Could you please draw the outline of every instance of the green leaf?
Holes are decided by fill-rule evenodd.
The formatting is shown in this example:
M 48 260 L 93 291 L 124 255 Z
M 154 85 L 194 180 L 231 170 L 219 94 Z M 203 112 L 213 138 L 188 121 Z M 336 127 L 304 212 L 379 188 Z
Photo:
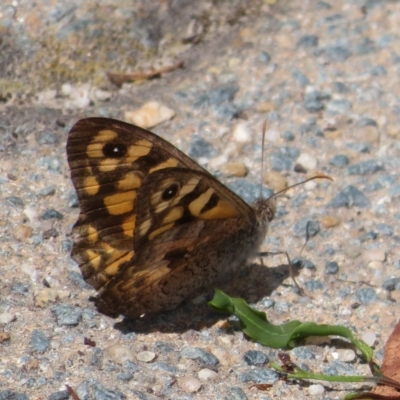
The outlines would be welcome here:
M 232 298 L 216 288 L 214 297 L 208 304 L 213 309 L 220 312 L 226 312 L 237 316 L 241 324 L 241 328 L 245 334 L 255 341 L 269 347 L 276 348 L 283 348 L 287 347 L 290 341 L 296 339 L 311 336 L 326 336 L 331 335 L 343 337 L 351 341 L 356 348 L 360 350 L 368 362 L 371 362 L 373 353 L 372 349 L 362 341 L 355 338 L 353 334 L 348 328 L 337 325 L 318 324 L 311 322 L 304 323 L 297 320 L 290 321 L 281 325 L 275 325 L 270 323 L 267 319 L 266 314 L 251 307 L 242 298 Z

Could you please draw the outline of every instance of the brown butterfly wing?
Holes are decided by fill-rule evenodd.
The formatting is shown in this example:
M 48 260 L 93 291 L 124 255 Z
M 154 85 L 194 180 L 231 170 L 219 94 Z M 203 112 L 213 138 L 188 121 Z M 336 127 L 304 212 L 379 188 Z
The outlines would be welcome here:
M 118 273 L 101 289 L 98 307 L 101 312 L 114 316 L 120 314 L 133 318 L 137 317 L 144 313 L 154 313 L 175 308 L 184 300 L 229 279 L 237 268 L 243 264 L 249 255 L 246 249 L 250 250 L 246 243 L 256 227 L 256 217 L 253 209 L 237 196 L 210 175 L 202 172 L 179 168 L 170 168 L 157 171 L 147 177 L 138 191 L 135 209 L 137 215 L 135 231 L 133 240 L 135 256 L 121 267 Z
M 97 290 L 118 273 L 120 266 L 134 257 L 133 240 L 136 223 L 135 205 L 138 191 L 148 175 L 160 169 L 174 167 L 188 168 L 206 173 L 204 169 L 169 143 L 152 133 L 140 128 L 120 121 L 103 118 L 89 118 L 78 121 L 72 128 L 69 134 L 67 144 L 67 154 L 73 183 L 76 189 L 80 207 L 80 214 L 73 230 L 76 236 L 72 252 L 73 259 L 79 264 L 84 278 Z

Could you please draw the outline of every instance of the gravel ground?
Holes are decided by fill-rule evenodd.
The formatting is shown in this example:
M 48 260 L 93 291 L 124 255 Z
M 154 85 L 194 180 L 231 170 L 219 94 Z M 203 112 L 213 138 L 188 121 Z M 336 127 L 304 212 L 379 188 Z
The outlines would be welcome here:
M 19 1 L 1 0 L 0 11 L 0 399 L 67 399 L 66 384 L 75 390 L 80 399 L 298 399 L 339 399 L 354 386 L 339 384 L 320 385 L 280 381 L 268 367 L 268 360 L 278 361 L 278 352 L 247 340 L 232 321 L 208 311 L 203 299 L 156 318 L 136 321 L 113 320 L 98 313 L 90 299 L 95 293 L 81 278 L 79 269 L 69 257 L 71 246 L 70 230 L 78 214 L 78 206 L 69 175 L 65 152 L 66 135 L 73 123 L 84 116 L 103 116 L 124 119 L 148 101 L 158 101 L 174 111 L 177 115 L 152 129 L 197 160 L 251 203 L 258 194 L 261 175 L 271 190 L 295 183 L 319 171 L 332 176 L 335 182 L 314 181 L 290 190 L 278 199 L 278 212 L 263 246 L 264 251 L 288 251 L 298 269 L 297 279 L 308 295 L 301 297 L 293 287 L 284 256 L 274 256 L 245 269 L 231 289 L 265 312 L 275 324 L 294 319 L 349 326 L 358 336 L 373 341 L 377 362 L 382 362 L 384 344 L 399 318 L 400 285 L 399 232 L 400 163 L 399 159 L 400 73 L 400 2 L 372 0 L 306 1 L 231 1 L 227 2 L 131 1 Z M 369 370 L 344 342 L 327 339 L 321 343 L 315 340 L 289 351 L 293 360 L 306 368 L 327 373 L 366 374 Z M 105 75 L 109 71 L 149 71 L 183 61 L 185 66 L 154 79 L 114 86 Z M 261 164 L 261 129 L 264 119 L 267 125 L 264 168 Z M 266 391 L 254 384 L 272 383 Z

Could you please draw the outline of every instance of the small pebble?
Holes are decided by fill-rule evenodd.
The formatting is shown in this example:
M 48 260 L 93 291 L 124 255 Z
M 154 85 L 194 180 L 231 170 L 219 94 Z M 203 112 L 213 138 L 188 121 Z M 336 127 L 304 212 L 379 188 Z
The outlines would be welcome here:
M 266 131 L 265 138 L 266 141 L 273 143 L 277 142 L 279 138 L 279 133 L 277 130 L 273 129 L 270 129 Z
M 150 362 L 154 360 L 156 358 L 156 354 L 154 352 L 148 351 L 142 351 L 137 354 L 136 357 L 138 361 L 146 362 Z
M 5 325 L 10 323 L 17 319 L 16 318 L 15 314 L 6 312 L 2 313 L 0 313 L 0 324 L 1 324 Z
M 249 372 L 242 373 L 239 377 L 242 382 L 253 382 L 257 384 L 273 384 L 278 381 L 279 375 L 273 370 L 269 368 L 263 367 L 254 369 Z
M 226 391 L 226 395 L 224 398 L 224 400 L 248 400 L 248 398 L 245 393 L 240 387 L 236 386 L 229 388 Z M 268 400 L 271 398 L 267 397 L 263 397 L 262 400 Z
M 331 228 L 340 225 L 341 221 L 338 217 L 330 215 L 326 215 L 321 218 L 321 225 L 325 228 Z
M 371 270 L 381 271 L 383 267 L 383 263 L 379 261 L 372 261 L 368 263 L 368 268 L 373 269 Z
M 248 173 L 248 169 L 243 163 L 239 162 L 232 162 L 222 165 L 220 169 L 223 174 L 229 177 L 245 177 Z
M 31 337 L 30 344 L 33 350 L 40 353 L 43 353 L 48 350 L 50 346 L 50 342 L 48 338 L 46 337 L 44 333 L 36 329 L 35 328 L 32 332 Z
M 385 261 L 386 257 L 385 251 L 378 249 L 368 249 L 370 250 L 365 250 L 363 254 L 364 259 L 368 262 L 369 261 L 378 261 L 382 262 Z
M 206 382 L 207 381 L 211 381 L 215 380 L 218 376 L 217 372 L 207 368 L 202 368 L 198 373 L 198 378 L 202 381 Z
M 115 362 L 119 364 L 123 364 L 127 361 L 135 362 L 135 357 L 133 352 L 127 347 L 119 344 L 115 344 L 110 346 L 105 349 L 105 353 Z
M 373 288 L 367 287 L 365 288 L 361 288 L 357 289 L 355 294 L 357 299 L 361 304 L 365 305 L 375 303 L 378 299 L 376 292 Z
M 213 355 L 213 354 L 202 349 L 197 347 L 185 347 L 180 353 L 180 357 L 183 358 L 195 360 L 204 364 L 214 366 L 218 364 L 219 364 L 219 362 L 218 358 Z
M 287 178 L 280 173 L 276 171 L 269 171 L 264 174 L 264 182 L 275 192 L 277 192 L 287 188 L 288 185 Z
M 374 160 L 368 160 L 348 167 L 346 173 L 349 175 L 371 175 L 379 171 L 383 170 L 383 164 Z
M 337 349 L 336 351 L 332 353 L 333 358 L 340 361 L 347 362 L 352 362 L 355 360 L 356 356 L 354 350 L 350 349 Z
M 14 236 L 17 240 L 24 241 L 22 240 L 28 239 L 32 237 L 33 229 L 30 227 L 26 225 L 22 224 L 18 225 L 17 225 L 13 232 Z
M 369 346 L 373 346 L 376 340 L 376 333 L 371 331 L 367 331 L 362 334 L 361 339 Z
M 57 324 L 60 326 L 74 326 L 78 325 L 82 317 L 82 311 L 80 307 L 64 304 L 59 304 L 51 307 L 51 313 L 55 316 Z
M 332 262 L 326 262 L 325 270 L 326 274 L 328 274 L 332 275 L 337 274 L 339 270 L 339 266 L 337 262 L 330 261 Z
M 268 362 L 268 358 L 265 353 L 255 350 L 250 350 L 245 353 L 243 358 L 244 360 L 248 365 L 261 366 L 267 363 Z
M 382 283 L 382 287 L 384 290 L 391 291 L 395 290 L 399 285 L 400 283 L 400 278 L 391 278 L 386 280 Z
M 338 168 L 342 168 L 349 164 L 349 159 L 346 155 L 342 154 L 339 154 L 341 155 L 337 155 L 330 159 L 329 164 L 333 166 Z
M 323 398 L 320 396 L 323 396 L 325 392 L 325 388 L 320 384 L 312 384 L 308 387 L 308 391 L 311 396 L 319 396 L 319 398 Z
M 380 136 L 379 131 L 376 125 L 375 126 L 367 123 L 366 125 L 362 126 L 355 127 L 352 132 L 352 137 L 356 142 L 363 143 L 376 144 L 379 142 Z
M 316 158 L 311 155 L 307 153 L 301 153 L 297 160 L 297 163 L 304 167 L 307 171 L 311 171 L 316 169 L 315 168 L 317 167 L 317 162 Z
M 169 120 L 173 118 L 176 114 L 173 110 L 165 106 L 160 103 L 155 101 L 152 101 L 145 104 L 139 109 L 132 111 L 126 111 L 124 115 L 126 121 L 134 124 L 146 129 L 153 127 L 161 123 Z
M 239 143 L 247 143 L 251 142 L 252 137 L 251 132 L 248 127 L 248 124 L 244 122 L 238 122 L 240 123 L 236 124 L 233 130 L 232 136 L 233 140 L 234 140 Z
M 294 140 L 295 139 L 295 135 L 290 131 L 282 131 L 280 135 L 283 140 L 284 138 L 284 140 L 289 142 Z
M 177 383 L 180 389 L 188 393 L 194 393 L 199 391 L 202 385 L 202 384 L 199 380 L 192 376 L 187 375 L 181 378 L 178 378 Z

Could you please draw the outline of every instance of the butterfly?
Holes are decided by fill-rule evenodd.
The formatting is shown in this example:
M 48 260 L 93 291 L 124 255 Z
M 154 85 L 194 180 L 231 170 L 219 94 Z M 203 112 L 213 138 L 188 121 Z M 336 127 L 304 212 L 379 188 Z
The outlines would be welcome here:
M 69 133 L 67 144 L 67 156 L 72 178 L 80 205 L 80 214 L 73 228 L 74 240 L 71 256 L 78 263 L 84 279 L 98 291 L 97 307 L 99 311 L 112 317 L 120 315 L 134 319 L 146 314 L 152 314 L 174 309 L 182 303 L 229 281 L 248 259 L 256 255 L 267 232 L 269 222 L 275 217 L 275 199 L 258 199 L 250 206 L 189 157 L 161 137 L 139 127 L 117 120 L 105 118 L 87 118 L 77 122 Z

